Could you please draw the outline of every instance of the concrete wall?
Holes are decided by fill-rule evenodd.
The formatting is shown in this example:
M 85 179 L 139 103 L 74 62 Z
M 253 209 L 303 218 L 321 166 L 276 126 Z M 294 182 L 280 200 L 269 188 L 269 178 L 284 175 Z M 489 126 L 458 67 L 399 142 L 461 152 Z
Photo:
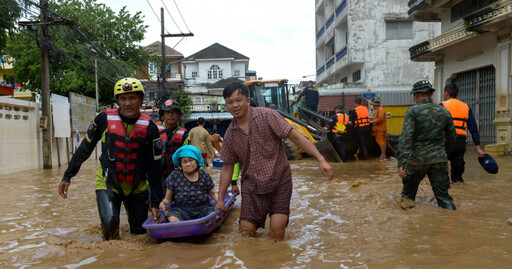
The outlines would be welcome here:
M 33 102 L 18 100 L 4 97 L 0 97 L 0 156 L 0 174 L 4 174 L 31 169 L 36 169 L 42 167 L 41 134 L 39 127 L 39 105 Z
M 0 98 L 0 175 L 35 169 L 43 169 L 42 159 L 43 157 L 42 150 L 42 130 L 39 126 L 40 118 L 40 104 L 32 102 L 3 97 Z M 58 166 L 60 156 L 60 164 L 65 166 L 68 162 L 68 155 L 71 151 L 71 139 L 61 138 L 54 138 L 52 146 L 52 166 Z M 57 140 L 59 145 L 59 150 L 57 150 Z M 67 142 L 70 146 L 66 147 Z

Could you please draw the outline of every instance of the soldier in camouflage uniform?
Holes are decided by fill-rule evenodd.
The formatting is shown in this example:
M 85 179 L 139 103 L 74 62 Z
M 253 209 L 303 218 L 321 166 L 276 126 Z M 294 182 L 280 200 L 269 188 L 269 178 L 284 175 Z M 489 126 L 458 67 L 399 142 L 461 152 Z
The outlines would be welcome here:
M 416 105 L 408 109 L 405 115 L 403 129 L 399 140 L 398 165 L 398 174 L 403 180 L 403 186 L 401 197 L 407 199 L 415 200 L 419 184 L 424 177 L 428 175 L 433 191 L 439 206 L 446 209 L 455 210 L 456 208 L 452 198 L 448 193 L 449 181 L 446 149 L 448 149 L 455 143 L 456 137 L 456 133 L 450 113 L 443 107 L 433 103 L 431 97 L 435 90 L 428 81 L 425 80 L 414 83 L 412 91 Z

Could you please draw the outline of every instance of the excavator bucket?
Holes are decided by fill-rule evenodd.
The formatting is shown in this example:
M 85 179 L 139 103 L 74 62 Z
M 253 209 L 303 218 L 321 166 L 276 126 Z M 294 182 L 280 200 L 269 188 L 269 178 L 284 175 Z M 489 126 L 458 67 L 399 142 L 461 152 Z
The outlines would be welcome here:
M 341 159 L 325 135 L 319 140 L 320 141 L 315 142 L 315 145 L 320 153 L 321 153 L 328 162 L 341 162 Z

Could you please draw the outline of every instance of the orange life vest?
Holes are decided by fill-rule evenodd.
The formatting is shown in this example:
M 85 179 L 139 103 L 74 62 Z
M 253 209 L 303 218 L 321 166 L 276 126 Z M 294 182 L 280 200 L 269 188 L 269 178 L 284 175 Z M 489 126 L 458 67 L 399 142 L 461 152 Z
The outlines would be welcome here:
M 174 170 L 174 164 L 172 161 L 172 157 L 175 151 L 180 147 L 181 147 L 184 140 L 184 136 L 187 130 L 184 128 L 179 127 L 174 133 L 169 143 L 167 132 L 164 132 L 165 128 L 161 122 L 157 122 L 156 124 L 160 132 L 161 140 L 165 143 L 165 147 L 162 150 L 162 156 L 164 161 L 162 169 L 165 176 Z
M 124 181 L 129 184 L 145 179 L 144 171 L 143 167 L 146 162 L 142 153 L 147 150 L 146 139 L 148 128 L 151 119 L 148 115 L 141 114 L 139 118 L 134 125 L 128 137 L 127 135 L 127 131 L 125 126 L 118 113 L 118 109 L 106 109 L 108 129 L 108 137 L 106 140 L 106 152 L 108 160 L 114 163 L 115 173 L 118 181 Z
M 337 133 L 346 133 L 346 124 L 347 126 L 349 122 L 349 118 L 343 113 L 336 113 L 338 121 L 336 123 L 335 128 L 332 129 L 332 132 Z M 341 131 L 338 131 L 339 130 Z
M 355 109 L 357 116 L 357 118 L 355 122 L 355 127 L 362 127 L 369 126 L 370 122 L 369 119 L 369 115 L 368 108 L 360 105 L 355 108 Z
M 449 111 L 451 115 L 453 120 L 454 126 L 458 135 L 467 136 L 466 130 L 467 122 L 469 118 L 469 106 L 463 102 L 457 99 L 453 98 L 442 102 L 444 107 Z

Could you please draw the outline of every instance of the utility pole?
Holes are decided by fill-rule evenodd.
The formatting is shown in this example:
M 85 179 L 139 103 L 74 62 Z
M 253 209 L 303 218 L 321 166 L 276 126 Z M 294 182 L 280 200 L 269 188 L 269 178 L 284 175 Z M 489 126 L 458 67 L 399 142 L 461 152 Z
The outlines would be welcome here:
M 161 83 L 159 89 L 162 93 L 166 91 L 166 63 L 165 42 L 165 38 L 168 37 L 181 37 L 194 36 L 194 34 L 192 33 L 170 34 L 165 34 L 164 19 L 164 10 L 165 9 L 161 8 L 161 47 L 162 63 L 160 75 L 161 79 Z
M 49 64 L 49 37 L 46 35 L 47 31 L 47 15 L 46 8 L 49 0 L 40 0 L 40 5 L 43 7 L 40 12 L 41 28 L 41 81 L 42 103 L 42 115 L 45 120 L 46 118 L 46 128 L 43 129 L 43 169 L 52 169 L 52 127 L 53 129 L 52 119 L 50 95 Z
M 42 126 L 43 138 L 42 148 L 43 150 L 43 169 L 52 169 L 52 149 L 53 127 L 50 96 L 50 85 L 49 62 L 49 54 L 50 38 L 48 34 L 48 26 L 55 25 L 71 25 L 73 22 L 69 20 L 48 20 L 48 15 L 47 11 L 48 7 L 48 0 L 40 0 L 40 21 L 19 21 L 18 24 L 22 26 L 34 26 L 38 25 L 41 27 L 40 38 L 41 64 L 41 93 L 42 113 L 41 122 L 46 124 L 39 124 Z

